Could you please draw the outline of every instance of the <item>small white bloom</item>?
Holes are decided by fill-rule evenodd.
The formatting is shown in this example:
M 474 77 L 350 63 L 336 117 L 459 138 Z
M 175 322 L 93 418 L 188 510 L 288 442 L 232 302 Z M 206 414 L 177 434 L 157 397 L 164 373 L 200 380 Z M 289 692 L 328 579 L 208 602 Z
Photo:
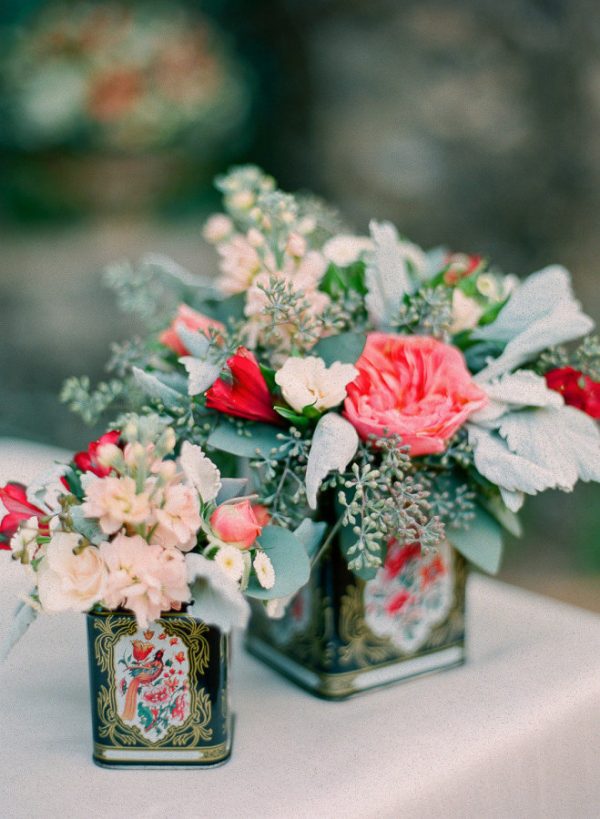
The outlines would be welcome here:
M 372 240 L 367 237 L 358 236 L 346 234 L 341 234 L 328 240 L 323 247 L 323 254 L 327 259 L 340 267 L 345 267 L 356 261 L 367 251 L 371 250 L 373 246 Z
M 221 487 L 221 478 L 219 470 L 215 465 L 205 454 L 200 446 L 185 441 L 182 445 L 180 457 L 180 464 L 188 481 L 193 485 L 204 502 L 208 502 L 215 499 Z
M 489 273 L 482 273 L 477 279 L 476 286 L 479 293 L 485 297 L 497 301 L 501 300 L 501 293 L 498 280 L 495 276 Z
M 265 244 L 265 237 L 258 229 L 254 228 L 250 228 L 247 233 L 246 237 L 249 243 L 255 248 L 260 247 Z
M 232 581 L 237 582 L 241 580 L 244 570 L 244 560 L 241 550 L 233 546 L 222 546 L 218 551 L 214 559 L 216 563 Z
M 483 313 L 483 309 L 479 303 L 474 299 L 465 295 L 458 287 L 453 291 L 452 306 L 452 323 L 450 327 L 450 333 L 455 334 L 476 327 Z
M 229 217 L 223 214 L 213 214 L 207 221 L 204 226 L 202 233 L 205 240 L 211 244 L 217 244 L 226 239 L 233 232 L 233 222 Z
M 305 358 L 289 357 L 275 375 L 275 381 L 281 387 L 284 399 L 295 411 L 300 412 L 307 406 L 313 406 L 316 410 L 323 411 L 338 405 L 346 398 L 346 386 L 358 376 L 358 370 L 352 365 L 336 362 L 328 368 L 322 358 L 311 356 Z
M 39 525 L 37 517 L 32 517 L 27 520 L 22 522 L 10 542 L 10 548 L 15 556 L 20 556 L 22 562 L 29 564 L 40 548 L 37 542 L 37 537 L 39 533 Z
M 253 561 L 253 566 L 259 582 L 262 587 L 266 589 L 272 588 L 275 582 L 275 572 L 271 560 L 265 552 L 259 551 Z
M 247 210 L 251 208 L 255 202 L 255 198 L 251 191 L 247 190 L 242 190 L 227 197 L 227 201 L 229 206 L 234 209 Z
M 293 595 L 282 598 L 276 598 L 266 601 L 265 608 L 267 616 L 271 619 L 281 619 L 285 616 L 287 607 L 293 596 Z

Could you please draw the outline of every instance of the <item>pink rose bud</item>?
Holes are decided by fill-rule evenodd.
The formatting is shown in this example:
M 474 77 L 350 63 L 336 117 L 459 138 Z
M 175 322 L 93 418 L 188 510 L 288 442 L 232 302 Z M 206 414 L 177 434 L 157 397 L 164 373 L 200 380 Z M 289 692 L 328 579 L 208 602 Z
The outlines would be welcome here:
M 227 503 L 220 506 L 214 511 L 210 519 L 211 526 L 216 535 L 223 541 L 243 549 L 250 548 L 260 534 L 262 530 L 250 501 L 246 499 L 236 503 Z

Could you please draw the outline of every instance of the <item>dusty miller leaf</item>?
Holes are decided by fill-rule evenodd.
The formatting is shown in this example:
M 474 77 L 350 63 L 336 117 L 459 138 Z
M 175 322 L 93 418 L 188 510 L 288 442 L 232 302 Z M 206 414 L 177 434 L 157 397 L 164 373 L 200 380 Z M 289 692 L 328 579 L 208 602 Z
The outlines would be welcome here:
M 306 476 L 306 491 L 309 507 L 315 510 L 317 503 L 317 493 L 323 480 L 330 472 L 335 470 L 343 472 L 356 453 L 359 441 L 355 428 L 346 420 L 336 413 L 331 412 L 322 416 L 315 429 L 307 463 Z

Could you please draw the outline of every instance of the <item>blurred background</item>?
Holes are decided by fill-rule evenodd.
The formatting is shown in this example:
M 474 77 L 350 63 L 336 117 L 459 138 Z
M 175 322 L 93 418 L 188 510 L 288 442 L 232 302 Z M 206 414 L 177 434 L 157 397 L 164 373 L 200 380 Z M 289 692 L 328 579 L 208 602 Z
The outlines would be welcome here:
M 4 0 L 0 14 L 0 231 L 0 314 L 3 342 L 0 348 L 0 434 L 77 449 L 90 439 L 90 432 L 60 404 L 57 395 L 66 376 L 86 373 L 100 380 L 112 340 L 130 338 L 137 328 L 115 310 L 112 295 L 102 286 L 101 269 L 110 261 L 154 251 L 168 254 L 192 271 L 210 271 L 216 264 L 199 233 L 203 219 L 217 205 L 210 178 L 231 163 L 251 161 L 266 167 L 286 189 L 308 188 L 334 202 L 357 231 L 365 231 L 369 217 L 388 218 L 417 243 L 490 256 L 504 271 L 525 275 L 552 261 L 568 266 L 587 311 L 599 322 L 600 192 L 600 23 L 593 0 L 249 0 L 107 2 Z M 550 493 L 527 504 L 524 540 L 510 542 L 501 578 L 600 611 L 600 520 L 598 486 L 582 485 L 574 495 Z

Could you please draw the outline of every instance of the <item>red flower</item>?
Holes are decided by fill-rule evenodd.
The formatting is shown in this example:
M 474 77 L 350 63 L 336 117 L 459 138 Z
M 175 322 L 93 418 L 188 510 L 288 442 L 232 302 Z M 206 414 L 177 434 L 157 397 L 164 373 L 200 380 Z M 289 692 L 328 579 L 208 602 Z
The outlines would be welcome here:
M 99 446 L 110 444 L 117 444 L 120 437 L 120 431 L 111 431 L 104 434 L 97 440 L 90 443 L 87 450 L 76 453 L 72 459 L 76 467 L 83 472 L 91 472 L 100 477 L 107 477 L 110 473 L 111 469 L 100 464 L 97 459 Z
M 577 408 L 596 419 L 600 419 L 600 382 L 596 382 L 581 372 L 571 367 L 563 367 L 548 372 L 545 376 L 548 387 L 562 395 L 566 404 Z
M 15 482 L 10 482 L 0 488 L 0 499 L 8 512 L 0 521 L 0 549 L 10 550 L 9 542 L 17 530 L 20 523 L 32 517 L 41 518 L 45 517 L 47 513 L 29 502 L 27 498 L 25 485 Z M 39 529 L 43 533 L 48 533 L 47 525 L 42 524 Z
M 447 269 L 444 275 L 444 279 L 445 283 L 451 286 L 456 284 L 461 280 L 470 276 L 481 266 L 482 256 L 456 253 L 447 255 L 445 262 Z
M 170 639 L 170 645 L 176 645 L 178 642 L 178 638 L 174 637 Z
M 183 651 L 179 651 L 174 657 L 175 660 L 179 663 L 183 663 L 185 660 L 185 655 Z
M 421 547 L 419 543 L 415 543 L 402 545 L 393 540 L 389 545 L 387 554 L 384 565 L 386 574 L 388 578 L 392 579 L 398 576 L 408 562 L 419 558 L 421 554 Z
M 387 600 L 386 607 L 387 614 L 394 615 L 400 612 L 411 598 L 409 592 L 405 590 L 401 590 L 388 601 Z
M 206 393 L 206 406 L 226 414 L 254 421 L 261 421 L 273 424 L 281 424 L 281 419 L 273 409 L 273 401 L 267 385 L 255 356 L 244 347 L 239 347 L 234 356 L 230 357 L 227 362 L 232 378 L 231 382 L 219 378 Z
M 139 640 L 134 640 L 132 644 L 133 646 L 133 656 L 136 661 L 140 662 L 146 659 L 153 649 L 154 647 L 151 642 L 146 642 Z

